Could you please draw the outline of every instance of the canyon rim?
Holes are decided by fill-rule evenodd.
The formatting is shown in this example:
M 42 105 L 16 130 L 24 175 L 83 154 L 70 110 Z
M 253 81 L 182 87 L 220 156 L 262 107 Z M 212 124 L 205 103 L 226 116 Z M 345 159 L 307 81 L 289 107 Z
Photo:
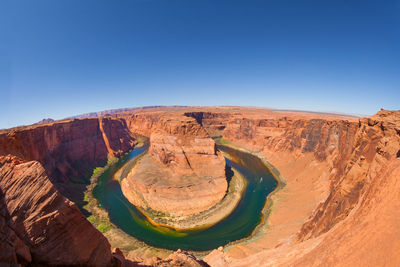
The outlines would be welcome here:
M 342 115 L 285 111 L 240 107 L 157 107 L 115 112 L 111 114 L 93 114 L 89 117 L 47 122 L 29 126 L 7 129 L 0 132 L 1 247 L 0 262 L 12 264 L 123 266 L 208 266 L 331 266 L 378 265 L 395 266 L 399 264 L 400 233 L 398 229 L 399 214 L 400 136 L 400 111 L 382 110 L 372 117 L 360 118 Z M 148 245 L 123 232 L 110 220 L 107 227 L 93 219 L 100 215 L 107 217 L 107 212 L 95 203 L 89 211 L 83 207 L 94 198 L 87 195 L 87 187 L 91 185 L 90 177 L 95 167 L 107 166 L 99 172 L 104 172 L 127 153 L 142 143 L 147 143 L 150 149 L 126 170 L 126 178 L 121 181 L 122 192 L 133 205 L 162 213 L 196 216 L 220 202 L 228 192 L 225 161 L 213 138 L 219 139 L 226 146 L 255 155 L 267 165 L 281 185 L 267 197 L 265 206 L 261 212 L 263 218 L 250 236 L 205 252 L 158 249 Z

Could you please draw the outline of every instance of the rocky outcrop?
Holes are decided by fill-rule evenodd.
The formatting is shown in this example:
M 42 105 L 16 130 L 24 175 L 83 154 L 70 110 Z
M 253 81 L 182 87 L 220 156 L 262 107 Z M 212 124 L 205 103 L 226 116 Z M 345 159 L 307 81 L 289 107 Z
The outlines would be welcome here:
M 1 257 L 2 261 L 23 263 L 31 262 L 49 264 L 72 264 L 109 265 L 112 259 L 108 242 L 85 218 L 74 204 L 59 193 L 58 189 L 71 199 L 78 201 L 83 199 L 83 192 L 86 181 L 80 177 L 90 177 L 90 173 L 95 166 L 104 165 L 109 157 L 119 156 L 129 151 L 136 144 L 123 119 L 99 118 L 100 119 L 68 120 L 11 129 L 0 132 L 0 188 L 2 192 L 1 219 L 1 230 L 2 240 L 7 240 Z
M 348 143 L 345 151 L 341 151 L 333 159 L 333 164 L 331 174 L 332 188 L 330 194 L 325 202 L 320 205 L 311 218 L 302 228 L 302 230 L 299 234 L 299 238 L 303 240 L 307 238 L 317 236 L 328 231 L 337 223 L 349 216 L 350 212 L 360 200 L 362 196 L 382 171 L 385 171 L 386 167 L 389 162 L 397 157 L 396 154 L 400 148 L 400 112 L 390 112 L 382 110 L 372 117 L 360 119 L 357 129 L 350 138 L 353 141 Z
M 196 213 L 211 208 L 223 198 L 227 189 L 227 182 L 225 176 L 225 158 L 217 151 L 215 143 L 196 120 L 182 115 L 172 117 L 162 116 L 152 121 L 149 154 L 143 157 L 126 179 L 122 181 L 122 191 L 131 203 L 142 208 L 174 214 L 180 214 L 184 215 Z
M 26 162 L 14 156 L 1 156 L 0 161 L 0 190 L 1 214 L 0 218 L 2 242 L 1 243 L 3 248 L 0 254 L 0 262 L 7 263 L 17 262 L 23 264 L 32 263 L 50 265 L 59 265 L 84 264 L 100 266 L 107 266 L 113 263 L 109 244 L 102 234 L 89 223 L 74 204 L 59 193 L 54 187 L 41 164 L 36 161 Z
M 163 259 L 158 257 L 154 257 L 143 260 L 144 259 L 133 259 L 129 262 L 135 264 L 134 266 L 141 266 L 145 267 L 150 266 L 175 267 L 175 266 L 196 267 L 208 267 L 209 265 L 203 261 L 198 259 L 190 253 L 183 251 L 179 249 L 179 250 L 171 254 Z M 126 265 L 129 266 L 129 264 Z
M 225 173 L 225 160 L 217 150 L 215 142 L 210 138 L 208 134 L 201 125 L 191 118 L 183 116 L 173 118 L 164 118 L 159 121 L 156 128 L 152 132 L 150 138 L 150 146 L 149 153 L 161 163 L 171 168 L 176 172 L 184 174 L 189 173 L 193 173 L 198 176 L 213 177 L 223 177 Z
M 398 253 L 400 246 L 400 231 L 398 225 L 400 214 L 400 196 L 399 192 L 400 184 L 400 159 L 395 159 L 390 161 L 374 179 L 365 185 L 364 193 L 355 207 L 343 221 L 327 233 L 321 242 L 313 249 L 309 252 L 293 261 L 293 266 L 314 266 L 323 264 L 326 266 L 398 266 L 400 262 L 400 256 Z
M 11 154 L 27 161 L 35 160 L 40 162 L 45 169 L 47 174 L 53 183 L 67 196 L 76 201 L 82 196 L 77 196 L 79 193 L 69 185 L 75 181 L 83 186 L 89 182 L 86 178 L 89 178 L 94 167 L 105 165 L 109 157 L 119 156 L 129 151 L 136 142 L 127 128 L 125 121 L 123 119 L 101 118 L 98 119 L 89 119 L 58 121 L 53 123 L 41 125 L 36 125 L 14 129 L 11 129 L 0 134 L 0 155 L 6 155 Z
M 150 113 L 141 113 L 124 116 L 124 118 L 130 131 L 136 134 L 137 134 L 149 137 L 150 137 L 151 134 L 154 127 L 155 129 L 158 122 L 163 115 L 165 116 L 165 112 L 159 113 L 161 112 L 154 112 Z
M 24 265 L 29 263 L 32 261 L 32 257 L 29 248 L 17 235 L 14 230 L 8 223 L 10 216 L 7 210 L 3 192 L 0 192 L 0 248 L 0 264 L 6 264 L 13 265 L 22 264 Z

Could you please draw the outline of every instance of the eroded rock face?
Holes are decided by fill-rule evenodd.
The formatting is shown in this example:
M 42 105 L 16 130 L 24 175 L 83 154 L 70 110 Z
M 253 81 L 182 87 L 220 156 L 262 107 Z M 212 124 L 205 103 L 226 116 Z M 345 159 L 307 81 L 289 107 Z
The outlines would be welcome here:
M 81 175 L 88 166 L 97 165 L 101 165 L 106 160 L 108 156 L 119 156 L 128 151 L 132 148 L 135 141 L 128 130 L 124 120 L 107 118 L 101 118 L 97 119 L 69 120 L 42 125 L 36 125 L 20 128 L 22 129 L 12 129 L 0 134 L 0 155 L 12 154 L 26 160 L 36 160 L 42 163 L 51 177 L 55 182 L 65 182 L 71 177 Z
M 400 248 L 400 230 L 398 226 L 400 215 L 400 196 L 399 192 L 400 184 L 400 159 L 395 159 L 390 161 L 380 173 L 370 183 L 366 183 L 364 193 L 350 214 L 337 227 L 333 227 L 326 235 L 326 236 L 317 246 L 308 253 L 294 260 L 293 266 L 314 266 L 322 263 L 326 266 L 398 266 L 400 262 L 400 256 L 398 252 Z
M 99 166 L 104 166 L 109 157 L 119 156 L 129 151 L 135 143 L 135 139 L 133 138 L 126 125 L 125 120 L 109 118 L 89 119 L 60 121 L 42 125 L 35 125 L 14 129 L 6 130 L 0 134 L 0 155 L 6 155 L 11 154 L 27 161 L 35 160 L 41 163 L 52 182 L 68 197 L 73 200 L 77 199 L 75 189 L 70 190 L 70 185 L 73 179 L 77 178 L 81 184 L 90 182 L 87 180 L 81 180 L 89 177 L 94 167 Z
M 347 217 L 355 206 L 360 200 L 365 192 L 382 171 L 385 171 L 387 164 L 392 160 L 396 158 L 396 154 L 400 147 L 400 137 L 398 130 L 400 127 L 400 112 L 383 111 L 378 112 L 374 117 L 359 119 L 358 127 L 353 136 L 349 136 L 352 142 L 348 142 L 346 149 L 346 153 L 339 153 L 334 159 L 331 178 L 333 187 L 329 196 L 325 202 L 321 204 L 311 217 L 310 221 L 305 224 L 299 234 L 299 238 L 303 240 L 307 238 L 317 236 L 330 230 L 334 225 Z
M 194 119 L 183 116 L 176 118 L 165 118 L 159 121 L 156 129 L 151 133 L 150 140 L 150 146 L 149 153 L 163 164 L 171 168 L 176 172 L 187 173 L 191 174 L 194 173 L 199 176 L 218 177 L 224 176 L 225 168 L 224 159 L 217 150 L 215 142 L 211 139 L 206 131 Z
M 60 194 L 55 185 L 70 197 L 76 194 L 83 194 L 85 184 L 81 182 L 72 186 L 73 178 L 88 177 L 94 166 L 103 165 L 109 156 L 118 156 L 129 151 L 135 142 L 124 121 L 120 119 L 100 118 L 99 119 L 69 120 L 4 130 L 0 134 L 0 159 L 1 218 L 0 219 L 2 240 L 8 240 L 1 254 L 1 260 L 7 262 L 18 262 L 24 264 L 31 261 L 35 263 L 54 264 L 70 264 L 109 265 L 112 258 L 108 241 L 87 221 L 76 206 L 70 201 Z
M 187 267 L 210 267 L 207 263 L 202 260 L 198 259 L 194 256 L 186 251 L 178 250 L 163 258 L 155 256 L 148 258 L 142 259 L 144 258 L 135 258 L 137 257 L 130 258 L 128 254 L 126 259 L 122 252 L 117 248 L 113 254 L 115 258 L 117 263 L 115 266 L 132 267 L 152 267 L 150 266 L 159 267 L 174 267 L 178 266 Z
M 314 225 L 309 228 L 317 235 L 325 232 L 347 215 L 359 198 L 364 185 L 376 175 L 380 168 L 384 167 L 383 163 L 396 157 L 396 153 L 400 147 L 398 129 L 400 116 L 399 112 L 382 111 L 370 118 L 365 118 L 358 120 L 342 120 L 295 118 L 287 116 L 275 116 L 268 119 L 240 118 L 232 118 L 227 124 L 223 134 L 224 138 L 228 139 L 254 150 L 265 150 L 279 153 L 288 152 L 298 155 L 312 153 L 316 160 L 321 162 L 326 161 L 331 162 L 331 181 L 337 190 L 331 190 L 332 194 L 325 204 L 315 216 L 325 220 L 325 224 L 320 220 L 320 226 Z M 327 203 L 336 203 L 330 208 Z M 308 230 L 306 225 L 303 234 Z M 324 217 L 320 212 L 326 213 Z
M 267 237 L 247 246 L 233 249 L 227 253 L 214 253 L 207 259 L 210 265 L 223 266 L 222 262 L 232 266 L 263 265 L 267 266 L 286 265 L 319 265 L 323 262 L 332 265 L 346 266 L 360 262 L 373 262 L 377 265 L 387 265 L 394 266 L 399 264 L 399 258 L 394 256 L 386 257 L 382 255 L 392 255 L 392 247 L 399 247 L 398 238 L 389 238 L 387 230 L 372 230 L 375 226 L 371 224 L 372 218 L 382 216 L 385 220 L 376 220 L 382 223 L 381 229 L 385 229 L 385 221 L 395 237 L 399 232 L 393 230 L 393 218 L 399 218 L 396 212 L 396 204 L 385 198 L 384 194 L 374 195 L 377 191 L 386 192 L 388 198 L 393 198 L 394 191 L 399 190 L 390 188 L 379 189 L 379 186 L 386 186 L 387 177 L 382 178 L 382 173 L 393 178 L 392 172 L 399 171 L 392 169 L 393 165 L 398 166 L 398 155 L 400 147 L 400 112 L 382 110 L 372 117 L 359 119 L 343 118 L 322 115 L 318 116 L 292 113 L 274 113 L 254 114 L 245 112 L 240 116 L 231 116 L 229 120 L 218 119 L 218 112 L 209 120 L 206 113 L 202 115 L 202 123 L 207 129 L 210 122 L 210 129 L 215 130 L 214 124 L 218 125 L 226 121 L 220 133 L 224 138 L 251 150 L 255 151 L 269 159 L 287 176 L 288 188 L 304 176 L 301 172 L 291 172 L 289 168 L 296 168 L 298 162 L 304 162 L 303 169 L 308 171 L 311 175 L 320 175 L 320 180 L 327 176 L 330 182 L 329 187 L 316 189 L 316 193 L 327 194 L 318 205 L 314 207 L 295 235 L 272 246 L 279 248 L 249 253 L 267 245 Z M 377 198 L 386 203 L 386 208 L 372 208 L 371 203 Z M 374 257 L 364 247 L 374 250 L 381 257 Z M 243 259 L 234 261 L 232 255 L 239 252 Z M 381 243 L 387 242 L 390 247 L 378 245 L 376 239 Z M 399 185 L 392 179 L 392 187 Z M 344 244 L 351 240 L 351 247 Z M 347 252 L 356 250 L 353 256 Z M 337 250 L 339 243 L 344 249 Z M 369 233 L 363 227 L 370 227 Z M 367 215 L 367 210 L 375 213 Z M 313 174 L 318 168 L 322 169 Z M 388 210 L 393 211 L 390 216 Z M 294 256 L 287 257 L 288 253 Z M 370 233 L 373 237 L 368 237 Z
M 113 261 L 109 244 L 102 234 L 89 223 L 74 204 L 59 193 L 54 187 L 41 164 L 36 161 L 26 162 L 14 156 L 0 156 L 0 194 L 1 210 L 0 222 L 2 226 L 0 235 L 10 242 L 0 245 L 8 247 L 0 253 L 0 261 L 7 263 L 16 262 L 25 264 L 30 262 L 51 265 L 61 265 L 82 264 L 104 266 L 109 266 Z
M 190 214 L 199 212 L 210 208 L 223 198 L 227 189 L 227 182 L 225 176 L 225 158 L 217 151 L 215 143 L 195 119 L 178 115 L 174 117 L 161 117 L 151 129 L 149 154 L 144 157 L 122 183 L 123 192 L 130 202 L 139 207 L 148 208 L 158 211 L 176 214 Z

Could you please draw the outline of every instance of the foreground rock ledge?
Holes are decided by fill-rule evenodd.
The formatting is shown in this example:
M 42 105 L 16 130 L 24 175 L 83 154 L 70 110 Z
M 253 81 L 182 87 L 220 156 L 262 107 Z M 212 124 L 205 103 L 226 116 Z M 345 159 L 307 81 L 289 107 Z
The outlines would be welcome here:
M 132 204 L 141 208 L 175 215 L 187 215 L 201 212 L 210 208 L 220 201 L 225 195 L 227 188 L 227 183 L 225 175 L 225 160 L 221 153 L 217 151 L 215 142 L 210 138 L 208 134 L 195 119 L 183 116 L 176 116 L 172 118 L 163 117 L 159 120 L 150 137 L 150 146 L 149 153 L 143 157 L 129 174 L 127 178 L 123 180 L 121 185 L 123 193 Z

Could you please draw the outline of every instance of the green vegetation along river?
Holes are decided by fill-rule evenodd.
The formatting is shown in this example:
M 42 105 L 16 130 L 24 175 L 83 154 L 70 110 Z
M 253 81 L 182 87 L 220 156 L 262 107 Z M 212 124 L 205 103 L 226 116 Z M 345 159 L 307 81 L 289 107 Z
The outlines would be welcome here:
M 266 197 L 277 187 L 278 183 L 261 159 L 249 153 L 243 152 L 229 147 L 219 146 L 220 150 L 226 153 L 226 159 L 227 165 L 239 171 L 247 179 L 247 186 L 244 191 L 242 198 L 233 212 L 220 222 L 206 229 L 186 231 L 182 232 L 168 228 L 152 225 L 140 211 L 135 208 L 123 195 L 118 181 L 113 179 L 113 175 L 120 169 L 125 162 L 139 156 L 146 151 L 146 147 L 136 148 L 127 156 L 121 159 L 115 164 L 105 171 L 99 178 L 98 183 L 93 192 L 94 197 L 98 200 L 99 205 L 108 212 L 111 222 L 127 233 L 143 241 L 152 246 L 170 249 L 179 249 L 201 251 L 213 249 L 233 241 L 244 238 L 250 235 L 262 219 L 262 211 L 266 201 Z

